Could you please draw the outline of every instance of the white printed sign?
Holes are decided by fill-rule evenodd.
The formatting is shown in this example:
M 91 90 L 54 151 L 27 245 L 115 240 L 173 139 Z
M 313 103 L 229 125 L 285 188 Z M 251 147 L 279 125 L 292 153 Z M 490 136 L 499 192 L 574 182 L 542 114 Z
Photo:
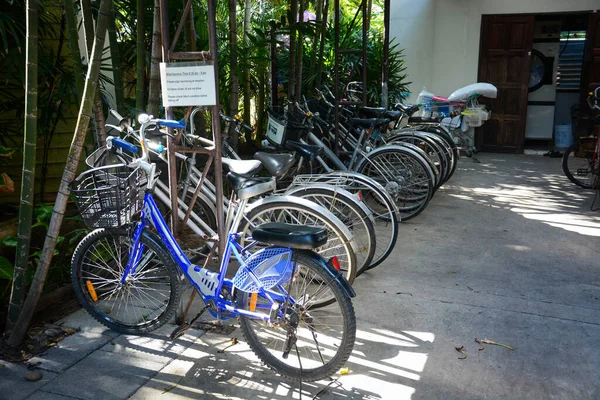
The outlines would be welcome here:
M 211 65 L 199 65 L 196 63 L 161 63 L 160 67 L 162 91 L 163 103 L 164 106 L 207 106 L 216 105 L 216 96 L 214 72 L 214 67 Z
M 285 129 L 285 126 L 281 124 L 276 120 L 269 115 L 268 117 L 267 134 L 268 139 L 274 143 L 280 145 L 283 141 L 283 137 Z

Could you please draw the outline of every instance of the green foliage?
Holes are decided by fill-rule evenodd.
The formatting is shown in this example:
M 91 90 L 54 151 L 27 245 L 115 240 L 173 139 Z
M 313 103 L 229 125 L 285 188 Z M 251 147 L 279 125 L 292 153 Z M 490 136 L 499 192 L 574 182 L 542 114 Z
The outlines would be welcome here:
M 0 256 L 0 280 L 12 280 L 13 278 L 14 270 L 14 266 L 13 265 L 6 257 Z

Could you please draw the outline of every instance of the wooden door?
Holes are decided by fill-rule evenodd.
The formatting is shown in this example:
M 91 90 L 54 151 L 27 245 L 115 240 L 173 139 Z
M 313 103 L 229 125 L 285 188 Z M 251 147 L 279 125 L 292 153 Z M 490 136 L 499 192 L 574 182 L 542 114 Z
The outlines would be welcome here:
M 596 12 L 589 15 L 588 25 L 586 37 L 586 46 L 584 52 L 584 58 L 582 70 L 581 88 L 582 102 L 585 103 L 585 100 L 589 92 L 600 86 L 600 12 Z
M 488 82 L 494 84 L 498 89 L 498 95 L 496 99 L 490 99 L 480 98 L 480 102 L 489 106 L 492 113 L 492 118 L 479 128 L 476 136 L 477 140 L 477 145 L 482 151 L 506 153 L 522 153 L 524 141 L 527 106 L 530 60 L 534 20 L 534 16 L 482 16 L 482 22 L 478 82 Z

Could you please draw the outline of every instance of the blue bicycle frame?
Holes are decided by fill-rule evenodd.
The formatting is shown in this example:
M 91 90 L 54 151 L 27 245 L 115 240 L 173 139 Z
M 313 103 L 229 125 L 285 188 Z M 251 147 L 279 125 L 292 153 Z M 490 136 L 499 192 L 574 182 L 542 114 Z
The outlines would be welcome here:
M 229 313 L 227 317 L 234 317 L 240 315 L 269 322 L 269 315 L 241 309 L 234 307 L 231 301 L 224 299 L 220 294 L 224 285 L 234 288 L 232 281 L 225 278 L 230 258 L 233 252 L 240 265 L 254 282 L 258 288 L 258 296 L 268 300 L 270 304 L 256 304 L 257 308 L 269 309 L 277 302 L 282 303 L 288 300 L 293 304 L 294 300 L 283 287 L 283 282 L 276 285 L 280 292 L 265 289 L 261 282 L 248 267 L 246 262 L 252 255 L 247 251 L 258 242 L 253 242 L 244 248 L 235 241 L 240 237 L 238 233 L 229 233 L 219 271 L 216 273 L 192 264 L 174 238 L 159 210 L 151 193 L 147 192 L 144 196 L 140 222 L 136 226 L 133 233 L 132 244 L 129 254 L 128 262 L 121 280 L 122 285 L 131 276 L 135 274 L 136 267 L 140 263 L 144 249 L 140 239 L 143 231 L 151 225 L 155 228 L 172 257 L 182 272 L 202 295 L 205 303 L 212 302 L 219 313 L 225 311 Z M 279 310 L 279 316 L 284 315 Z M 293 258 L 290 262 L 294 263 Z

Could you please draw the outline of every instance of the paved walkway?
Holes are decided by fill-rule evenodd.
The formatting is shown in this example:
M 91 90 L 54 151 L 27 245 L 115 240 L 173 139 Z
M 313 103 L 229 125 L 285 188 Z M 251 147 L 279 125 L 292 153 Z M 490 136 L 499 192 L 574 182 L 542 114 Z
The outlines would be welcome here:
M 599 399 L 600 391 L 600 212 L 589 211 L 593 193 L 581 191 L 562 176 L 559 160 L 545 157 L 481 154 L 479 164 L 464 158 L 450 184 L 440 190 L 422 216 L 402 224 L 400 241 L 391 257 L 381 266 L 359 278 L 354 285 L 359 296 L 354 301 L 358 319 L 358 338 L 348 365 L 351 373 L 337 377 L 337 381 L 319 394 L 329 382 L 303 384 L 302 399 L 330 399 Z M 83 329 L 31 362 L 40 361 L 44 379 L 35 383 L 23 381 L 26 366 L 9 364 L 0 369 L 0 399 L 184 399 L 299 399 L 299 390 L 262 366 L 242 342 L 219 354 L 232 337 L 242 337 L 238 329 L 227 335 L 194 330 L 174 342 L 166 340 L 172 325 L 143 337 L 120 335 L 97 324 L 82 310 L 64 319 L 64 325 Z M 492 340 L 515 347 L 514 351 L 488 344 L 481 352 L 475 338 Z M 464 346 L 468 357 L 461 361 L 455 347 Z

